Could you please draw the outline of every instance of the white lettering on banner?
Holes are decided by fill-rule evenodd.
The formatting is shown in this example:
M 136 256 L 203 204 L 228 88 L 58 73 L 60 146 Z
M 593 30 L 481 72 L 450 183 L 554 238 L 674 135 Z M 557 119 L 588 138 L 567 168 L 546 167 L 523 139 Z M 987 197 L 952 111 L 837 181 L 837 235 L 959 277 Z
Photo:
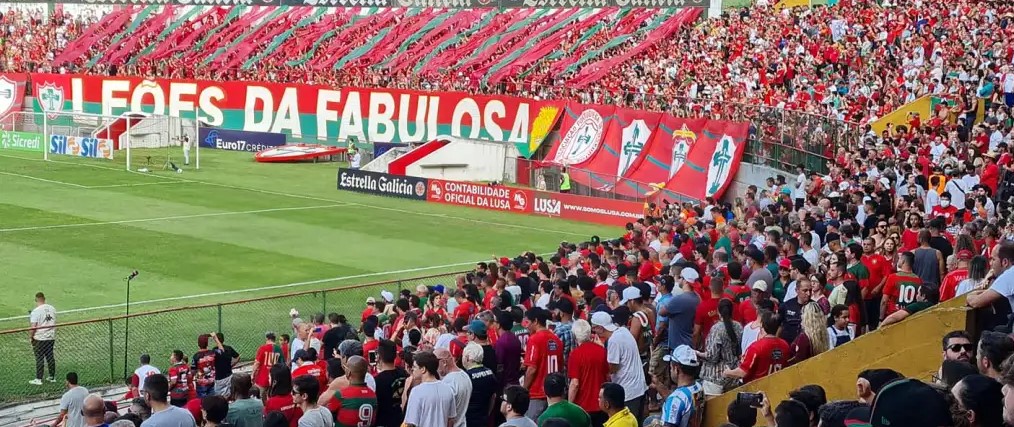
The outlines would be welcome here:
M 226 126 L 225 109 L 230 109 L 229 126 L 238 130 L 289 133 L 295 138 L 314 133 L 318 140 L 347 140 L 350 136 L 379 141 L 422 141 L 433 138 L 442 133 L 471 138 L 487 138 L 502 142 L 527 143 L 530 135 L 530 103 L 446 94 L 403 93 L 379 90 L 338 90 L 323 88 L 307 89 L 300 85 L 281 86 L 251 83 L 229 92 L 212 82 L 153 80 L 140 81 L 107 77 L 71 77 L 68 82 L 53 87 L 52 111 L 64 110 L 63 98 L 57 96 L 61 90 L 74 111 L 100 112 L 105 115 L 118 115 L 130 112 L 194 117 L 211 126 Z M 302 108 L 313 109 L 313 124 L 302 121 Z M 87 107 L 84 93 L 87 89 L 89 95 Z M 102 106 L 96 110 L 90 110 L 95 103 Z M 97 88 L 84 87 L 94 83 Z
M 382 177 L 376 178 L 368 175 L 358 176 L 343 173 L 341 176 L 341 186 L 344 188 L 349 188 L 380 192 L 392 194 L 400 194 L 408 196 L 412 196 L 416 194 L 414 184 L 406 180 L 395 178 Z
M 542 213 L 552 215 L 560 215 L 561 209 L 561 204 L 560 200 L 539 198 L 537 197 L 533 208 L 536 213 Z

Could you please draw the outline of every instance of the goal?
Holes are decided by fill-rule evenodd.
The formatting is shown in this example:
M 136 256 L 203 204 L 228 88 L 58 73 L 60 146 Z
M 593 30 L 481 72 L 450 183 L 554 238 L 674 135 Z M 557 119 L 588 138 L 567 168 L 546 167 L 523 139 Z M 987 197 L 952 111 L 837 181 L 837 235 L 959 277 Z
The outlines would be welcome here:
M 84 158 L 112 160 L 122 159 L 126 169 L 131 171 L 150 172 L 165 170 L 179 171 L 185 168 L 199 169 L 199 124 L 196 120 L 142 113 L 126 113 L 116 116 L 74 112 L 59 112 L 55 113 L 38 113 L 43 123 L 43 134 L 47 136 L 48 146 L 44 153 L 45 158 L 52 156 L 72 156 Z

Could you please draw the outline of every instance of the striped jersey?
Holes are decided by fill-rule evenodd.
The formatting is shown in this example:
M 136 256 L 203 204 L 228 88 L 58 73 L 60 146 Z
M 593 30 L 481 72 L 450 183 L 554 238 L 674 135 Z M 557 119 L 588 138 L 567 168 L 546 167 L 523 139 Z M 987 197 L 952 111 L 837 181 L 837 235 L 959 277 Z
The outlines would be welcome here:
M 677 388 L 666 399 L 662 408 L 662 415 L 661 420 L 666 425 L 673 425 L 679 427 L 698 427 L 702 425 L 702 420 L 704 400 L 704 394 L 702 384 L 698 381 L 690 385 Z
M 350 385 L 340 390 L 327 405 L 329 410 L 335 415 L 335 427 L 373 427 L 376 420 L 376 411 L 378 407 L 376 394 L 364 384 Z

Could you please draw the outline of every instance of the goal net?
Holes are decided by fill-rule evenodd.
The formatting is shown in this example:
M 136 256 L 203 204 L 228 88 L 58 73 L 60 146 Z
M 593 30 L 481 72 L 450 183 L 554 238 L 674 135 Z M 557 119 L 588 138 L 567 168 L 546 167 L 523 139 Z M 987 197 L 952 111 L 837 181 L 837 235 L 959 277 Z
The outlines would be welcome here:
M 162 115 L 139 113 L 130 113 L 114 116 L 74 112 L 59 112 L 55 113 L 40 113 L 49 145 L 44 152 L 46 156 L 69 156 L 117 161 L 121 159 L 126 168 L 131 171 L 150 172 L 166 170 L 178 171 L 187 168 L 199 169 L 198 122 L 194 120 Z

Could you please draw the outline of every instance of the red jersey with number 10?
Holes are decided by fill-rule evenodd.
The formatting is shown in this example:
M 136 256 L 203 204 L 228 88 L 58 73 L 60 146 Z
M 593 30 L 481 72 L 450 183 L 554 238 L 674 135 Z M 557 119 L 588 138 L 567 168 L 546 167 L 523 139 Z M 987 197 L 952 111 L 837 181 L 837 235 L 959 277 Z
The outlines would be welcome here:
M 270 368 L 275 364 L 283 360 L 282 350 L 280 346 L 275 344 L 263 344 L 258 350 L 256 356 L 256 361 L 260 363 L 253 382 L 264 389 L 270 385 L 270 380 L 269 376 Z
M 544 382 L 547 374 L 558 372 L 562 369 L 564 361 L 562 341 L 555 335 L 547 329 L 543 329 L 530 336 L 526 345 L 524 365 L 536 368 L 536 373 L 529 390 L 531 399 L 545 399 Z
M 773 336 L 769 336 L 756 341 L 748 347 L 740 367 L 747 373 L 742 381 L 747 382 L 761 378 L 778 371 L 787 366 L 790 348 L 787 342 L 780 338 Z

